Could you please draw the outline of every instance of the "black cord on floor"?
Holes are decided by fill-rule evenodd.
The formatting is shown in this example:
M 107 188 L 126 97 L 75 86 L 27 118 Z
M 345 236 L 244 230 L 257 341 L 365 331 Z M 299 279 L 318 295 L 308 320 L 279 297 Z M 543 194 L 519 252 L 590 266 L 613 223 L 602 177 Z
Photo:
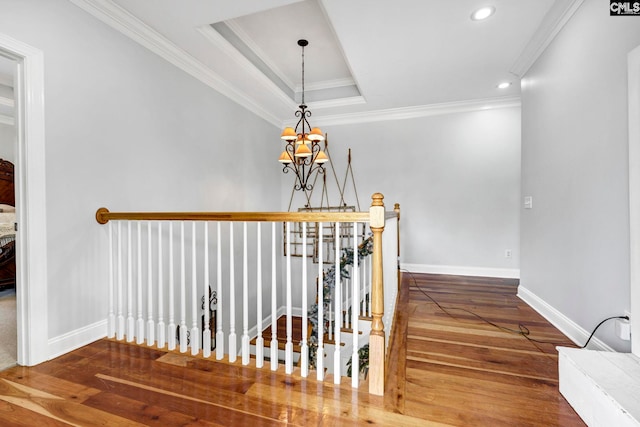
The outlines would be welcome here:
M 609 320 L 616 319 L 624 319 L 629 320 L 629 316 L 613 316 L 603 320 L 596 326 L 586 342 L 581 348 L 585 349 L 592 338 L 599 327 L 603 324 Z
M 559 343 L 534 339 L 530 335 L 530 331 L 524 324 L 520 323 L 518 325 L 518 330 L 513 329 L 501 326 L 469 310 L 456 307 L 444 307 L 426 292 L 423 288 L 419 286 L 415 276 L 407 270 L 401 269 L 401 271 L 409 274 L 416 288 L 439 308 L 443 312 L 454 319 L 458 320 L 454 315 L 448 312 L 454 310 L 463 311 L 500 330 L 522 336 L 536 346 L 540 351 L 544 353 L 535 343 L 544 344 L 550 344 L 556 346 L 561 344 Z M 614 316 L 603 320 L 596 326 L 585 344 L 581 348 L 586 348 L 591 339 L 599 327 L 607 321 L 618 318 L 623 319 L 629 319 L 629 316 Z

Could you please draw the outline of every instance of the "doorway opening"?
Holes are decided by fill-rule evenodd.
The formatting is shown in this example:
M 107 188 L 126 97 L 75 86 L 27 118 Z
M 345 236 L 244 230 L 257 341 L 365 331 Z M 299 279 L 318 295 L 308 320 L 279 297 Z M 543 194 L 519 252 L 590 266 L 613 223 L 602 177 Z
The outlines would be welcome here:
M 48 334 L 46 226 L 45 159 L 44 128 L 44 81 L 43 52 L 0 32 L 0 56 L 13 62 L 14 66 L 14 118 L 16 139 L 15 168 L 15 198 L 17 231 L 16 236 L 16 297 L 17 363 L 26 366 L 33 366 L 49 359 Z

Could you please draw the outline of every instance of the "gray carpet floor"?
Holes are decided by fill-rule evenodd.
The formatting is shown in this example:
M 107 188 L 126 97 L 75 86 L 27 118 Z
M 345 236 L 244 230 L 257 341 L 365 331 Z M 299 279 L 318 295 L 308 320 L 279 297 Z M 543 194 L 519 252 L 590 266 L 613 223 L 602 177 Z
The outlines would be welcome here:
M 16 298 L 15 289 L 0 292 L 0 371 L 16 365 L 17 355 L 16 302 Z

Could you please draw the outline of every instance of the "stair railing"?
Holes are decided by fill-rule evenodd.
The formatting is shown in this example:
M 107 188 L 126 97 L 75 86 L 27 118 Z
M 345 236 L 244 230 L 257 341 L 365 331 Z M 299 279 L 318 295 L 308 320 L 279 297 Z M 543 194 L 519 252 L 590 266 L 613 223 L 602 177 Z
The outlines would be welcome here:
M 256 367 L 262 368 L 266 358 L 270 359 L 270 369 L 278 370 L 280 354 L 276 325 L 284 300 L 286 320 L 285 373 L 292 374 L 294 370 L 293 301 L 295 287 L 301 286 L 302 329 L 298 364 L 302 378 L 309 376 L 309 344 L 306 333 L 308 302 L 309 275 L 324 276 L 322 234 L 317 249 L 319 253 L 317 271 L 307 269 L 307 229 L 310 223 L 322 231 L 325 223 L 335 224 L 335 235 L 339 236 L 341 224 L 347 223 L 352 227 L 354 259 L 350 292 L 344 308 L 341 293 L 345 284 L 339 273 L 335 275 L 333 382 L 338 385 L 341 380 L 341 312 L 351 307 L 353 387 L 358 387 L 358 319 L 362 313 L 358 306 L 368 306 L 372 320 L 369 338 L 369 392 L 376 395 L 384 394 L 385 356 L 385 299 L 393 299 L 387 309 L 394 311 L 395 297 L 389 291 L 398 287 L 392 282 L 385 292 L 384 280 L 394 282 L 395 273 L 384 275 L 382 235 L 386 219 L 399 217 L 398 212 L 385 213 L 382 194 L 375 193 L 369 212 L 181 212 L 111 212 L 105 208 L 97 209 L 96 218 L 100 224 L 108 224 L 109 266 L 107 336 L 119 340 L 174 350 L 210 357 L 215 349 L 215 359 L 222 360 L 227 354 L 229 362 L 235 363 L 239 354 L 243 365 L 248 365 L 254 356 Z M 358 263 L 358 226 L 367 222 L 373 234 L 370 299 L 365 305 L 360 294 L 364 288 Z M 291 250 L 287 246 L 284 261 L 276 249 L 283 233 L 277 230 L 281 223 L 289 246 L 291 228 L 298 223 L 302 226 L 303 261 L 300 285 L 294 284 L 291 265 Z M 317 338 L 316 376 L 321 382 L 325 377 L 323 336 L 321 328 Z M 248 244 L 248 224 L 255 224 L 256 236 L 254 249 Z M 268 357 L 264 353 L 265 339 L 263 325 L 271 329 Z M 234 233 L 238 222 L 242 224 L 242 245 L 238 249 Z M 339 238 L 335 244 L 335 267 L 339 271 L 341 252 Z M 261 228 L 264 223 L 270 224 L 270 245 L 263 237 L 269 233 Z M 323 301 L 323 286 L 318 286 L 318 301 Z M 327 321 L 321 308 L 318 312 L 319 322 Z M 223 268 L 223 251 L 228 261 L 228 270 Z M 210 245 L 210 224 L 216 236 Z M 263 306 L 270 306 L 270 313 L 263 315 Z M 236 256 L 243 258 L 241 266 L 236 265 Z M 235 282 L 237 273 L 241 276 L 241 285 Z M 210 273 L 215 268 L 215 287 Z M 248 271 L 250 259 L 256 270 Z M 269 291 L 265 277 L 271 276 Z M 270 252 L 271 262 L 263 262 Z M 251 353 L 252 337 L 256 349 Z M 395 248 L 395 239 L 387 246 Z M 228 223 L 228 230 L 223 230 L 223 223 Z M 392 319 L 393 313 L 387 313 L 386 318 Z M 270 304 L 264 304 L 263 299 L 270 299 Z M 238 331 L 241 335 L 238 350 Z M 235 304 L 238 296 L 243 300 Z

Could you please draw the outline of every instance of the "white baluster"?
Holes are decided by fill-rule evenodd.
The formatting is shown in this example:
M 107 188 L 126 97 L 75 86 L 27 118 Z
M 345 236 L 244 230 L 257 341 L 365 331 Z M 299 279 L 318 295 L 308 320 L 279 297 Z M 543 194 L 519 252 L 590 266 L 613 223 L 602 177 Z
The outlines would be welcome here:
M 203 313 L 204 319 L 202 344 L 204 357 L 210 357 L 211 353 L 211 331 L 209 326 L 210 318 L 210 300 L 209 267 L 209 249 L 208 222 L 204 221 L 204 262 L 203 301 Z
M 184 221 L 181 221 L 180 237 L 181 241 L 180 254 L 180 267 L 181 271 L 180 290 L 180 324 L 179 329 L 180 335 L 179 340 L 181 354 L 182 353 L 186 352 L 188 347 L 187 338 L 186 313 L 186 277 L 185 254 L 185 238 Z
M 285 373 L 290 375 L 293 371 L 293 353 L 292 330 L 292 296 L 291 289 L 292 285 L 291 280 L 291 260 L 290 237 L 290 231 L 291 223 L 287 221 L 286 226 L 286 302 L 286 330 L 287 340 L 285 346 Z
M 157 345 L 160 348 L 164 348 L 166 341 L 166 334 L 164 318 L 164 293 L 163 270 L 163 249 L 162 222 L 158 220 L 158 279 L 157 283 L 158 295 L 158 313 L 157 336 L 158 334 Z
M 243 224 L 243 333 L 241 341 L 242 351 L 242 364 L 246 366 L 249 362 L 250 356 L 250 342 L 248 332 L 248 310 L 249 312 L 248 303 L 248 259 L 247 224 L 245 221 Z
M 196 222 L 192 220 L 192 249 L 191 253 L 192 257 L 192 278 L 191 299 L 192 325 L 190 335 L 191 354 L 194 355 L 198 354 L 200 347 L 198 320 L 198 304 L 197 281 L 197 274 L 196 269 L 197 265 L 196 246 Z
M 302 226 L 302 315 L 301 334 L 302 332 L 301 341 L 301 351 L 300 355 L 301 359 L 301 377 L 307 377 L 309 369 L 308 363 L 309 359 L 309 350 L 307 342 L 307 332 L 306 334 L 308 319 L 308 310 L 307 306 L 308 304 L 307 262 L 307 223 L 303 221 Z
M 113 235 L 112 224 L 111 220 L 108 224 L 109 250 L 109 273 L 108 296 L 108 312 L 107 335 L 108 338 L 113 338 L 115 335 L 115 322 L 114 299 L 114 267 L 113 256 L 114 258 L 113 249 Z
M 264 363 L 264 341 L 262 332 L 263 326 L 262 318 L 263 314 L 262 305 L 262 259 L 261 236 L 261 223 L 257 222 L 257 264 L 256 268 L 257 272 L 257 331 L 258 335 L 256 341 L 256 365 L 258 368 L 262 368 Z
M 127 323 L 126 339 L 128 343 L 134 341 L 134 335 L 135 323 L 133 315 L 133 288 L 132 265 L 132 249 L 131 220 L 127 224 L 128 228 L 127 232 L 128 246 L 127 255 L 128 259 L 127 270 Z
M 117 329 L 116 338 L 120 340 L 124 339 L 125 327 L 125 319 L 123 313 L 124 305 L 123 282 L 122 249 L 122 222 L 118 221 L 117 235 L 118 243 L 117 251 L 118 265 L 118 285 L 117 322 Z
M 229 345 L 229 362 L 235 362 L 237 358 L 237 338 L 235 330 L 235 273 L 234 250 L 233 222 L 230 222 L 230 256 L 229 254 L 230 262 L 230 293 L 229 298 L 230 322 Z
M 366 256 L 360 265 L 360 275 L 359 273 L 360 281 L 360 299 L 359 310 L 361 316 L 366 316 L 366 286 L 365 282 L 366 272 L 365 268 L 366 266 Z
M 217 294 L 217 298 L 220 303 L 216 307 L 217 311 L 216 324 L 217 329 L 216 332 L 216 359 L 221 360 L 224 356 L 224 333 L 222 328 L 223 324 L 223 308 L 224 304 L 222 304 L 223 299 L 222 288 L 222 273 L 221 250 L 221 223 L 217 221 Z
M 271 252 L 272 256 L 271 277 L 271 331 L 272 335 L 270 345 L 270 354 L 271 370 L 276 371 L 278 367 L 278 352 L 277 329 L 277 293 L 276 270 L 276 223 L 272 222 L 272 243 Z
M 148 276 L 147 297 L 147 345 L 152 346 L 155 342 L 155 325 L 153 319 L 153 294 L 152 289 L 153 285 L 152 278 L 152 232 L 151 221 L 148 221 L 147 234 L 147 264 L 148 268 L 147 273 Z
M 317 329 L 318 337 L 317 336 L 318 345 L 316 355 L 316 359 L 317 381 L 323 381 L 324 377 L 324 320 L 324 306 L 323 257 L 323 223 L 318 223 L 318 281 L 317 286 L 318 298 L 318 331 Z
M 359 382 L 359 356 L 358 352 L 359 348 L 359 322 L 359 316 L 358 303 L 360 298 L 359 293 L 359 282 L 358 277 L 359 269 L 358 240 L 359 236 L 357 232 L 358 224 L 354 222 L 353 225 L 353 257 L 352 280 L 351 282 L 353 287 L 352 292 L 352 300 L 351 308 L 352 318 L 351 322 L 352 328 L 353 345 L 352 362 L 352 388 L 358 388 Z
M 372 255 L 367 257 L 367 264 L 366 271 L 367 279 L 366 283 L 367 287 L 367 296 L 368 294 L 367 301 L 368 299 L 367 307 L 368 317 L 372 317 Z
M 175 290 L 174 267 L 174 252 L 173 243 L 174 239 L 173 226 L 173 222 L 169 222 L 169 321 L 167 329 L 168 341 L 168 349 L 173 351 L 176 347 L 176 336 L 175 311 L 175 295 L 174 297 Z
M 335 261 L 335 288 L 334 292 L 335 298 L 335 316 L 341 316 L 342 310 L 341 303 L 342 299 L 341 290 L 340 252 L 340 238 L 336 238 Z M 340 342 L 341 322 L 339 318 L 334 323 L 335 327 L 334 336 L 334 384 L 340 384 L 341 378 Z M 339 228 L 340 224 L 336 222 L 336 236 L 339 236 Z
M 144 341 L 144 326 L 145 326 L 142 312 L 143 308 L 142 277 L 142 249 L 141 226 L 141 221 L 137 221 L 137 288 L 136 286 L 137 293 L 137 319 L 136 324 L 137 328 L 136 339 L 136 344 L 142 344 Z

